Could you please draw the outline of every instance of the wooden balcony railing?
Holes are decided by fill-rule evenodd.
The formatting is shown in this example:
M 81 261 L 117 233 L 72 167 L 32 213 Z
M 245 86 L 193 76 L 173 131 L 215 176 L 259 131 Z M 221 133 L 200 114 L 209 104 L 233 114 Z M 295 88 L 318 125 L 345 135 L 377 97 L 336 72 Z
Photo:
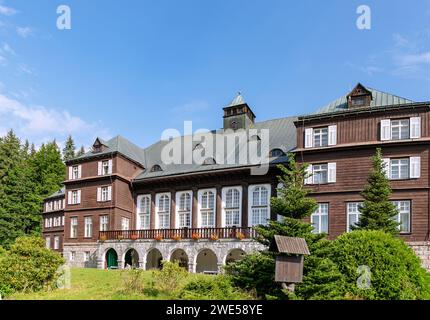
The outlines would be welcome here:
M 116 240 L 127 239 L 131 240 L 146 239 L 162 240 L 167 239 L 179 240 L 182 239 L 210 239 L 214 240 L 219 239 L 247 239 L 254 238 L 256 234 L 255 230 L 250 227 L 226 227 L 222 228 L 192 228 L 170 229 L 131 230 L 122 230 L 100 231 L 99 234 L 99 240 Z

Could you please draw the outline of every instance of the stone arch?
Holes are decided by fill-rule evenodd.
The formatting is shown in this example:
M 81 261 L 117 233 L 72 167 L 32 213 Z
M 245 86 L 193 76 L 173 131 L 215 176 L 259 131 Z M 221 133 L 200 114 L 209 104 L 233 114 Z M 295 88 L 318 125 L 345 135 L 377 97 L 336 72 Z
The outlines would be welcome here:
M 173 249 L 170 255 L 170 261 L 173 262 L 177 261 L 181 267 L 186 268 L 184 269 L 188 270 L 189 260 L 189 258 L 185 250 L 180 248 L 177 248 Z
M 126 250 L 125 251 L 123 259 L 124 263 L 124 268 L 129 268 L 127 267 L 134 268 L 139 268 L 139 254 L 137 250 L 131 247 Z
M 159 249 L 155 248 L 151 248 L 147 251 L 146 258 L 146 264 L 145 268 L 146 270 L 155 269 L 161 269 L 162 265 L 163 256 Z
M 213 250 L 206 248 L 202 248 L 197 254 L 195 260 L 196 269 L 196 273 L 218 273 L 218 258 L 216 254 Z
M 118 267 L 118 255 L 117 251 L 113 248 L 109 247 L 111 248 L 106 249 L 104 255 L 104 268 L 107 269 L 117 269 Z
M 229 250 L 225 257 L 224 258 L 224 264 L 226 265 L 232 262 L 238 261 L 242 259 L 246 254 L 246 252 L 241 248 L 236 248 Z

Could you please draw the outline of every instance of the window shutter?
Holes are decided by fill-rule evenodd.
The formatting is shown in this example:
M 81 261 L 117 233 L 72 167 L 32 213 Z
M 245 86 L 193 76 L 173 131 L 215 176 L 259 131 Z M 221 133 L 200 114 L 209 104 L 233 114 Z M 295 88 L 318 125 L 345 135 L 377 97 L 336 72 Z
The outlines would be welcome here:
M 97 189 L 97 201 L 100 202 L 101 200 L 101 189 L 99 186 Z
M 99 176 L 102 175 L 102 162 L 98 162 L 98 174 Z
M 336 163 L 328 163 L 328 183 L 335 183 L 336 181 Z
M 69 180 L 72 180 L 73 179 L 72 166 L 69 166 L 68 170 L 69 168 Z
M 112 188 L 110 185 L 108 188 L 108 200 L 111 201 L 112 199 Z
M 333 146 L 337 144 L 337 125 L 333 125 L 328 127 L 328 144 L 329 146 Z
M 307 178 L 305 180 L 305 184 L 312 184 L 313 182 L 313 175 L 312 177 L 313 170 L 312 165 L 309 165 L 306 170 L 307 176 Z
M 390 179 L 390 160 L 389 158 L 386 158 L 382 159 L 382 160 L 385 166 L 384 167 L 385 174 L 388 179 Z
M 79 165 L 78 168 L 78 178 L 80 179 L 82 175 L 82 165 Z
M 419 157 L 410 157 L 410 178 L 420 178 L 421 168 L 421 158 Z
M 386 141 L 391 140 L 391 121 L 388 119 L 384 119 L 386 120 L 381 120 L 381 141 Z
M 70 191 L 68 191 L 67 202 L 69 205 L 72 204 L 72 192 Z
M 411 117 L 410 120 L 410 138 L 421 138 L 421 117 Z
M 108 173 L 111 174 L 112 174 L 112 160 L 109 160 L 108 165 Z
M 313 130 L 312 128 L 308 128 L 306 129 L 305 130 L 305 148 L 312 148 L 313 146 Z
M 80 204 L 81 202 L 81 190 L 78 190 L 77 193 L 77 204 Z

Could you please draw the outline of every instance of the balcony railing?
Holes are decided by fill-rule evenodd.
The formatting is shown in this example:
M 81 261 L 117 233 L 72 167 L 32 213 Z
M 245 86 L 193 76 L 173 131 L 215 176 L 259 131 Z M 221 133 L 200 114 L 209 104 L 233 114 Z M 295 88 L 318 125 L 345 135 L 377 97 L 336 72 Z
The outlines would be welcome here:
M 192 228 L 170 229 L 160 229 L 138 230 L 122 230 L 100 231 L 99 234 L 99 240 L 119 240 L 123 239 L 127 240 L 150 239 L 159 240 L 170 239 L 174 240 L 187 239 L 210 239 L 214 240 L 219 239 L 250 239 L 256 237 L 256 231 L 250 227 L 226 227 L 222 228 Z

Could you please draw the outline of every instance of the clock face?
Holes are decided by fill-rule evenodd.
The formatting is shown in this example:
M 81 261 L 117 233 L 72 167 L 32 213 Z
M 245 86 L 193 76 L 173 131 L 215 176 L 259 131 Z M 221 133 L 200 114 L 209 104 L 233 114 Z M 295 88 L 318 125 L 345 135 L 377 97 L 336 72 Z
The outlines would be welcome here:
M 236 130 L 238 126 L 238 125 L 237 121 L 234 120 L 230 122 L 230 127 L 234 130 Z

